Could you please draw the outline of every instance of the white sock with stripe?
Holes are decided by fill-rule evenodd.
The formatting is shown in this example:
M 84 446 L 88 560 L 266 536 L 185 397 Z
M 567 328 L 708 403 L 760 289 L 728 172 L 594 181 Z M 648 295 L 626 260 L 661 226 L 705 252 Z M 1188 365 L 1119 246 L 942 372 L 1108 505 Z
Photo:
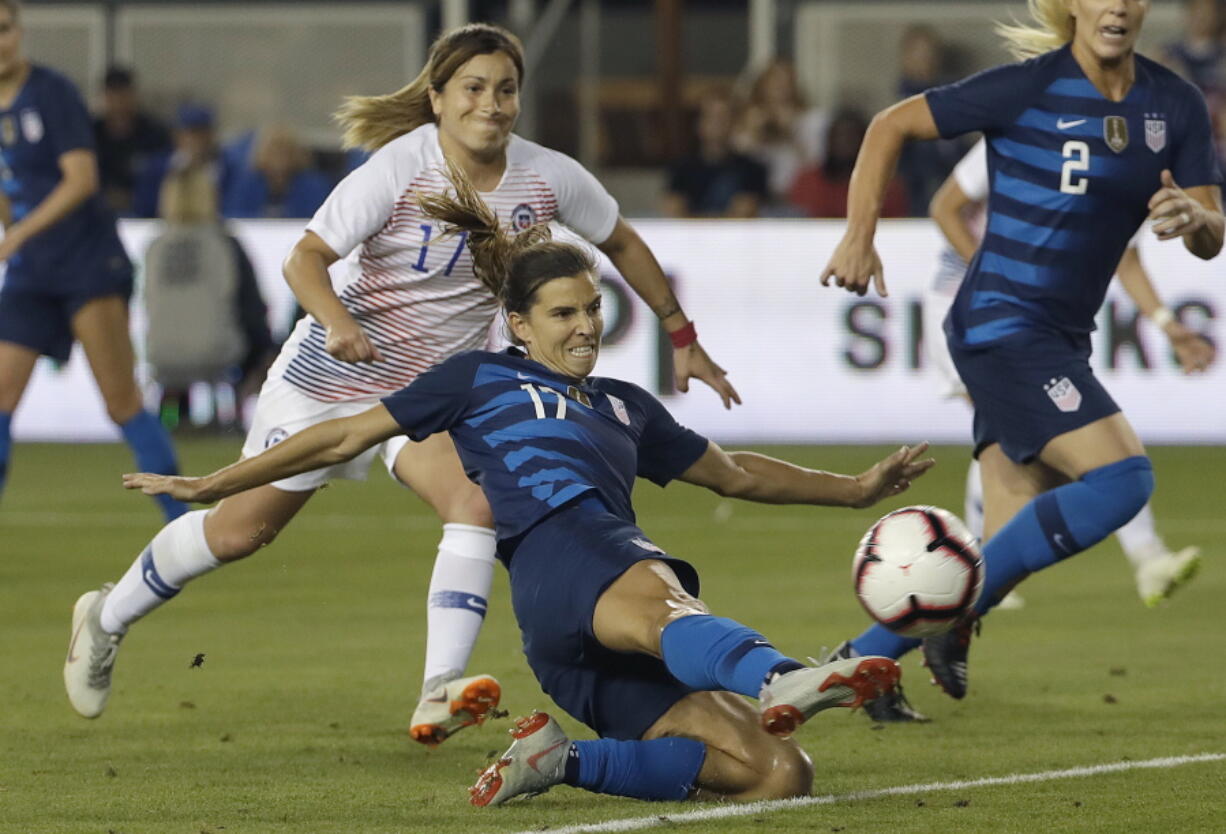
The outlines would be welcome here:
M 493 530 L 473 525 L 449 523 L 444 525 L 430 584 L 428 601 L 426 654 L 423 680 L 427 683 L 440 677 L 449 678 L 461 676 L 466 668 L 485 616 L 494 570 L 496 542 Z
M 182 515 L 164 526 L 136 559 L 105 600 L 100 615 L 103 629 L 110 633 L 125 633 L 128 626 L 175 596 L 185 583 L 222 565 L 213 555 L 205 539 L 204 528 L 205 510 L 198 510 Z

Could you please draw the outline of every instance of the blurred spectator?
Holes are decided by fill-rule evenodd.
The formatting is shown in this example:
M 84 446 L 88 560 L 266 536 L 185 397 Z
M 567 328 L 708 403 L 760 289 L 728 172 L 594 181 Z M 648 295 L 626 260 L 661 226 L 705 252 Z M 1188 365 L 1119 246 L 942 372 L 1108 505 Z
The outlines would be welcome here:
M 153 217 L 158 215 L 159 196 L 163 182 L 170 173 L 190 168 L 207 172 L 219 189 L 227 170 L 221 158 L 215 133 L 214 116 L 210 107 L 196 103 L 183 103 L 177 110 L 171 149 L 151 158 L 138 176 L 134 193 L 133 214 L 142 217 Z
M 313 167 L 310 151 L 301 145 L 291 130 L 283 125 L 262 128 L 254 144 L 247 165 L 235 173 L 223 199 L 223 215 L 234 218 L 270 218 L 281 217 L 308 218 L 313 216 L 330 192 L 332 184 L 323 173 Z
M 734 150 L 731 139 L 734 120 L 733 100 L 727 92 L 714 90 L 701 99 L 696 126 L 698 145 L 697 153 L 673 164 L 669 169 L 668 192 L 664 198 L 663 209 L 665 214 L 676 217 L 756 217 L 767 196 L 767 170 L 762 164 Z
M 772 198 L 777 201 L 786 201 L 789 189 L 802 167 L 816 163 L 824 157 L 829 114 L 822 110 L 809 107 L 801 90 L 793 63 L 784 59 L 776 59 L 766 66 L 753 82 L 748 99 L 738 121 L 733 143 L 737 149 L 765 165 L 768 172 L 768 186 Z
M 162 233 L 149 244 L 144 260 L 144 293 L 148 322 L 146 354 L 156 380 L 165 388 L 164 412 L 169 401 L 177 413 L 189 411 L 188 391 L 199 390 L 195 383 L 223 384 L 239 395 L 230 400 L 240 402 L 258 390 L 275 350 L 267 321 L 267 307 L 260 293 L 252 264 L 238 240 L 226 231 L 218 211 L 218 193 L 214 174 L 207 166 L 191 165 L 169 171 L 160 190 L 159 211 L 166 224 Z
M 103 80 L 101 108 L 93 124 L 101 188 L 108 205 L 119 215 L 132 214 L 134 188 L 138 173 L 151 158 L 169 151 L 171 144 L 170 134 L 163 124 L 141 109 L 133 73 L 127 68 L 112 65 L 107 71 Z
M 908 142 L 900 155 L 898 171 L 905 185 L 909 205 L 914 216 L 926 216 L 927 207 L 932 197 L 964 153 L 964 143 L 953 140 L 936 140 L 928 142 Z M 933 29 L 925 25 L 918 24 L 906 27 L 901 37 L 899 47 L 901 72 L 897 87 L 899 99 L 905 99 L 948 81 L 946 47 Z
M 1167 45 L 1163 51 L 1163 60 L 1173 69 L 1201 89 L 1209 109 L 1220 161 L 1226 161 L 1226 48 L 1223 44 L 1223 29 L 1226 23 L 1221 0 L 1184 0 L 1183 33 L 1180 40 Z
M 1165 46 L 1164 57 L 1166 63 L 1207 94 L 1221 92 L 1226 86 L 1226 49 L 1222 40 L 1223 20 L 1221 0 L 1184 0 L 1183 33 L 1181 39 Z
M 803 170 L 794 183 L 789 196 L 790 201 L 808 217 L 845 218 L 850 179 L 868 123 L 867 118 L 858 111 L 846 109 L 835 114 L 828 128 L 826 157 L 823 163 Z M 881 217 L 902 217 L 907 215 L 907 203 L 905 191 L 899 179 L 895 178 L 889 184 Z

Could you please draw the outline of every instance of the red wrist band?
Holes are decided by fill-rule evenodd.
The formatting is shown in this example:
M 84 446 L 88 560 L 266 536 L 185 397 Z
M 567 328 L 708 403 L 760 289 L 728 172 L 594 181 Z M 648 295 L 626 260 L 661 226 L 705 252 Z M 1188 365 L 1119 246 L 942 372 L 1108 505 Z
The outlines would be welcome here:
M 675 349 L 679 349 L 684 348 L 697 341 L 696 328 L 692 320 L 677 330 L 673 331 L 668 334 L 670 341 Z

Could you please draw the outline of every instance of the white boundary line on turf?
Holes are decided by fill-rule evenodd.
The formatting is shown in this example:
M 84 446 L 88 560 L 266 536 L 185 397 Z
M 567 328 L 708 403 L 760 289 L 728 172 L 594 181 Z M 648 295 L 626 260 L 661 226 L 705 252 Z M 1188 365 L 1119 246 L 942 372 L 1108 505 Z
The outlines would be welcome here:
M 1140 761 L 1129 761 L 1034 773 L 1026 773 L 959 781 L 917 784 L 843 794 L 756 802 L 740 805 L 725 805 L 697 811 L 617 820 L 599 823 L 544 829 L 552 834 L 580 834 L 584 832 L 618 832 L 751 815 L 812 806 L 904 795 L 1002 785 L 1011 785 L 1092 776 L 1139 769 L 1170 768 L 1188 764 L 1226 760 L 1226 753 L 1206 753 L 1202 754 L 1158 758 Z

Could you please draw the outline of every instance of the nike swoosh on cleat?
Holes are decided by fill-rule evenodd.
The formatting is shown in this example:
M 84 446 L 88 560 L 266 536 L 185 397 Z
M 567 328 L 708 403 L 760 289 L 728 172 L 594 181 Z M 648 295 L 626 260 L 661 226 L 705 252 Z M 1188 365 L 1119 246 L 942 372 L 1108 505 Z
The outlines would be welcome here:
M 1058 119 L 1057 123 L 1057 127 L 1059 130 L 1063 130 L 1079 126 L 1086 123 L 1087 119 L 1083 119 L 1066 121 L 1063 119 Z
M 74 655 L 75 646 L 82 629 L 86 623 L 84 619 L 77 627 L 74 632 L 69 648 L 68 653 L 67 662 L 70 663 L 76 662 L 79 658 Z
M 569 742 L 565 739 L 537 753 L 530 756 L 525 760 L 528 766 L 539 773 L 537 766 L 537 761 L 542 757 L 555 750 L 559 747 Z

